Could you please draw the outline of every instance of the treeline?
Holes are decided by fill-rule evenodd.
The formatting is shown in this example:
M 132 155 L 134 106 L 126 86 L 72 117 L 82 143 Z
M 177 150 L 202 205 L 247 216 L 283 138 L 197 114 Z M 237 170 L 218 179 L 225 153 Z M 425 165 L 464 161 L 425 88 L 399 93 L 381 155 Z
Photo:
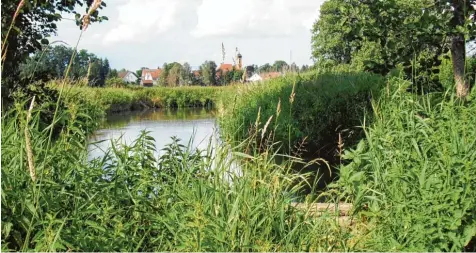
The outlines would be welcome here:
M 476 68 L 474 57 L 467 62 L 465 70 L 465 60 L 466 56 L 465 47 L 466 42 L 474 41 L 476 34 L 476 15 L 474 8 L 476 1 L 472 0 L 458 1 L 411 1 L 407 0 L 393 1 L 352 1 L 328 0 L 321 6 L 320 17 L 313 26 L 312 49 L 313 57 L 319 68 L 330 68 L 340 65 L 349 65 L 353 69 L 373 72 L 385 75 L 394 69 L 399 68 L 404 69 L 407 79 L 412 79 L 414 88 L 432 90 L 442 88 L 440 80 L 441 65 L 449 66 L 456 79 L 461 92 L 460 96 L 467 96 Z
M 68 73 L 68 78 L 74 80 L 83 80 L 87 82 L 89 86 L 104 86 L 107 78 L 117 76 L 117 71 L 111 69 L 107 58 L 103 59 L 85 50 L 80 50 L 74 53 L 74 49 L 63 45 L 56 45 L 58 46 L 49 47 L 37 52 L 28 58 L 25 62 L 20 65 L 20 78 L 29 82 L 36 81 L 46 81 L 56 79 L 62 79 L 66 77 L 66 73 Z M 75 55 L 70 67 L 69 65 L 73 55 Z
M 207 60 L 200 66 L 198 70 L 193 70 L 189 63 L 180 64 L 176 62 L 170 63 L 165 63 L 157 68 L 162 70 L 160 76 L 159 85 L 165 87 L 190 86 L 194 85 L 209 86 L 221 86 L 243 81 L 250 77 L 255 73 L 284 72 L 290 71 L 299 72 L 297 71 L 303 72 L 311 69 L 307 64 L 300 67 L 293 63 L 290 66 L 287 62 L 280 60 L 276 61 L 272 64 L 267 63 L 260 66 L 253 64 L 239 69 L 235 66 L 230 70 L 223 70 L 213 61 Z M 138 77 L 142 77 L 142 70 L 147 68 L 143 67 L 135 72 Z M 124 69 L 120 71 L 126 71 Z

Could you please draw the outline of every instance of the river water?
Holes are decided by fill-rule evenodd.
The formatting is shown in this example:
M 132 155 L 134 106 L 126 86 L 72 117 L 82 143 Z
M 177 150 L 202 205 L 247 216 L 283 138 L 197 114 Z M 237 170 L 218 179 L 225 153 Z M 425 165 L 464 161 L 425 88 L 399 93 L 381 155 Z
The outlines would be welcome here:
M 174 136 L 180 139 L 182 144 L 187 145 L 191 141 L 191 148 L 205 149 L 209 146 L 210 138 L 216 138 L 217 128 L 215 113 L 214 109 L 200 108 L 182 108 L 180 109 L 163 109 L 149 110 L 138 112 L 130 112 L 111 115 L 107 117 L 100 130 L 96 131 L 89 139 L 89 160 L 93 159 L 97 157 L 101 157 L 104 153 L 111 145 L 111 140 L 116 140 L 120 138 L 120 143 L 130 144 L 138 137 L 143 130 L 150 131 L 149 135 L 155 139 L 159 156 L 164 146 L 172 142 L 172 137 Z

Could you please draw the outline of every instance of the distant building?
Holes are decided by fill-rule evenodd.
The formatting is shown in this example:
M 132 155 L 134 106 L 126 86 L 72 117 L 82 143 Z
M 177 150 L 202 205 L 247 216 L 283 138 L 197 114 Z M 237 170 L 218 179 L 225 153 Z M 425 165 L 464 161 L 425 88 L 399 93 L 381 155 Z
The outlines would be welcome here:
M 143 69 L 142 71 L 141 84 L 142 86 L 146 86 L 148 87 L 152 86 L 157 85 L 160 77 L 161 69 Z
M 282 74 L 279 72 L 267 72 L 269 73 L 264 73 L 260 74 L 260 76 L 262 79 L 263 80 L 267 80 L 276 78 L 281 76 Z
M 134 73 L 130 71 L 123 71 L 118 73 L 118 77 L 122 79 L 124 82 L 129 83 L 136 83 L 138 79 L 137 75 Z
M 259 74 L 255 73 L 252 76 L 247 79 L 250 82 L 258 82 L 263 80 L 263 79 Z
M 227 64 L 223 63 L 217 68 L 217 72 L 220 71 L 224 73 L 230 71 L 232 71 L 234 67 L 233 64 Z

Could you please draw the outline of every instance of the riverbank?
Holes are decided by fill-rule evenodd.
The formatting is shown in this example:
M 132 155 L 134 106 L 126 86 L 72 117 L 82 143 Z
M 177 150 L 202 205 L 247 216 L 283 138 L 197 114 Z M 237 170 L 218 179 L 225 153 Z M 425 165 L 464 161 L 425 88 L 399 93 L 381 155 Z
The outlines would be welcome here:
M 107 88 L 71 87 L 67 88 L 71 96 L 79 96 L 85 99 L 98 104 L 107 113 L 112 113 L 151 108 L 170 108 L 193 107 L 212 107 L 217 104 L 222 93 L 227 92 L 233 92 L 233 86 L 217 87 L 200 87 L 189 86 L 185 87 L 171 88 L 161 87 L 145 88 L 141 87 L 133 88 Z
M 294 160 L 278 165 L 273 163 L 276 155 L 264 154 L 251 157 L 236 150 L 230 159 L 228 147 L 218 147 L 199 152 L 173 139 L 160 157 L 153 156 L 156 149 L 152 136 L 143 131 L 134 142 L 127 145 L 113 142 L 104 156 L 88 161 L 85 126 L 95 119 L 86 114 L 92 105 L 101 101 L 84 99 L 90 103 L 87 107 L 78 99 L 66 102 L 66 110 L 58 112 L 58 122 L 62 122 L 61 133 L 57 139 L 52 140 L 48 130 L 39 127 L 42 106 L 31 106 L 31 118 L 25 122 L 27 111 L 18 106 L 2 116 L 2 249 L 23 251 L 179 251 L 317 251 L 348 248 L 345 236 L 351 233 L 350 227 L 341 227 L 332 210 L 317 217 L 307 214 L 312 207 L 294 208 L 291 204 L 298 190 L 308 182 L 307 175 L 292 173 L 290 167 Z M 238 158 L 242 169 L 240 176 L 229 171 Z M 80 92 L 71 97 L 66 93 L 67 100 L 81 97 Z M 302 181 L 297 185 L 289 182 Z
M 474 236 L 476 205 L 476 103 L 455 100 L 452 92 L 421 95 L 407 92 L 409 82 L 394 76 L 387 79 L 365 73 L 311 74 L 285 77 L 254 86 L 227 87 L 237 92 L 225 92 L 216 97 L 219 113 L 229 139 L 234 142 L 231 159 L 229 147 L 218 147 L 199 152 L 175 140 L 166 146 L 164 154 L 156 158 L 153 138 L 144 131 L 130 146 L 114 142 L 104 156 L 89 162 L 86 141 L 89 132 L 112 105 L 120 104 L 128 90 L 113 91 L 85 88 L 66 88 L 51 126 L 40 122 L 51 102 L 29 106 L 31 100 L 20 102 L 2 117 L 2 250 L 31 251 L 362 251 L 462 251 Z M 323 193 L 331 203 L 349 202 L 354 204 L 349 216 L 352 226 L 339 224 L 334 211 L 312 216 L 315 191 L 310 193 L 299 209 L 291 205 L 305 188 L 313 182 L 312 173 L 295 173 L 294 164 L 310 164 L 300 159 L 281 155 L 275 151 L 293 143 L 299 143 L 307 133 L 318 144 L 329 134 L 345 141 L 337 152 L 342 161 L 335 165 L 340 178 Z M 240 162 L 241 176 L 229 172 L 233 162 Z M 334 130 L 337 122 L 354 132 L 348 140 L 346 131 Z M 58 138 L 52 139 L 51 131 L 58 124 Z M 362 132 L 356 136 L 357 126 L 361 126 Z

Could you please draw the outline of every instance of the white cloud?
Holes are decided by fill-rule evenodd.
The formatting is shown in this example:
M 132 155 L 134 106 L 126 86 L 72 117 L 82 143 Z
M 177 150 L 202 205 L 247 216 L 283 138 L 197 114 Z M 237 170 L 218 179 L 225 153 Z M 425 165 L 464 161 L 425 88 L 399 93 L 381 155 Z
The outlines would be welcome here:
M 109 22 L 117 22 L 117 25 L 106 34 L 103 40 L 104 45 L 118 42 L 143 40 L 151 37 L 150 35 L 163 33 L 174 27 L 178 4 L 178 1 L 154 0 L 128 0 L 126 3 L 117 7 L 118 13 L 117 19 L 110 19 Z
M 320 6 L 324 0 L 224 0 L 203 0 L 197 11 L 198 19 L 198 23 L 192 35 L 196 37 L 215 36 L 221 36 L 225 35 L 230 36 L 262 37 L 277 36 L 287 36 L 293 34 L 295 29 L 304 27 L 309 30 L 316 17 Z

